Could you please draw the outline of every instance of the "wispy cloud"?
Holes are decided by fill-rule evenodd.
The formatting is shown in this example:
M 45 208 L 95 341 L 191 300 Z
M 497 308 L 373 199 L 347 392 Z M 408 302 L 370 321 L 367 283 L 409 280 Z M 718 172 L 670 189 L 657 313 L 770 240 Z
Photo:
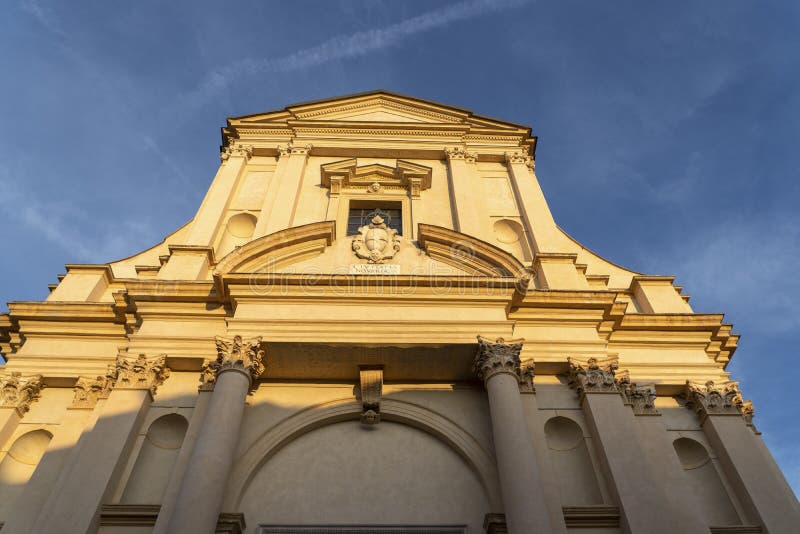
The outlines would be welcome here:
M 113 223 L 106 221 L 102 224 L 97 224 L 88 213 L 73 203 L 45 200 L 41 194 L 26 190 L 19 185 L 27 182 L 21 176 L 15 176 L 8 168 L 0 168 L 0 210 L 5 218 L 42 235 L 47 241 L 69 253 L 70 261 L 79 262 L 105 262 L 130 255 L 132 243 L 150 243 L 159 234 L 148 221 L 130 220 Z
M 427 12 L 384 27 L 360 31 L 349 35 L 339 35 L 312 47 L 300 50 L 280 58 L 246 58 L 210 72 L 200 83 L 197 88 L 182 97 L 181 102 L 185 112 L 191 111 L 222 92 L 232 83 L 239 83 L 242 77 L 301 70 L 320 65 L 331 61 L 356 57 L 393 45 L 417 34 L 489 13 L 519 7 L 531 0 L 467 0 L 445 7 Z

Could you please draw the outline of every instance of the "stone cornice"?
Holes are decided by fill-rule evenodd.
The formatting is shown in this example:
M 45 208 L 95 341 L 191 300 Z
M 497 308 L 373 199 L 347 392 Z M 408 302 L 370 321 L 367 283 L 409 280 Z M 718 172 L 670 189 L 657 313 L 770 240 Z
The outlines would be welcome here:
M 18 372 L 0 374 L 0 407 L 7 408 L 13 408 L 18 412 L 19 416 L 23 416 L 30 408 L 31 403 L 39 398 L 41 390 L 44 387 L 41 375 L 23 376 Z

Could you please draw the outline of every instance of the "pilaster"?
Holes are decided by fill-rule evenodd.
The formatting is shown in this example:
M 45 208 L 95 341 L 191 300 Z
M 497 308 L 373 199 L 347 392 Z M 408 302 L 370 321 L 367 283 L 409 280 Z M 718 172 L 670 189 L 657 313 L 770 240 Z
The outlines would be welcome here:
M 520 211 L 527 228 L 526 235 L 530 236 L 531 241 L 530 246 L 533 251 L 553 253 L 560 250 L 561 235 L 554 220 L 535 173 L 535 162 L 531 156 L 523 152 L 510 152 L 505 154 L 513 188 Z
M 118 480 L 134 441 L 135 436 L 149 408 L 155 390 L 169 374 L 164 355 L 152 358 L 141 355 L 132 359 L 120 353 L 110 377 L 114 382 L 114 387 L 104 404 L 92 431 L 84 437 L 70 463 L 59 478 L 59 483 L 50 494 L 32 531 L 43 534 L 56 531 L 73 532 L 92 532 L 97 526 L 100 507 L 109 497 Z
M 479 207 L 477 175 L 475 169 L 475 163 L 478 156 L 462 147 L 452 147 L 444 150 L 448 162 L 451 188 L 455 210 L 456 231 L 479 238 L 485 238 L 481 223 L 485 217 L 481 216 L 483 210 Z
M 702 428 L 719 458 L 721 465 L 744 507 L 749 520 L 759 523 L 767 533 L 792 532 L 800 522 L 800 505 L 777 465 L 752 424 L 754 412 L 752 403 L 743 399 L 737 382 L 729 381 L 718 384 L 712 381 L 703 383 L 687 382 L 686 388 L 687 406 L 698 414 Z
M 625 532 L 634 533 L 642 532 L 667 534 L 677 532 L 706 532 L 706 528 L 697 524 L 674 505 L 654 471 L 639 440 L 634 412 L 626 405 L 626 387 L 615 378 L 619 363 L 616 357 L 602 359 L 592 358 L 569 358 L 569 385 L 575 389 L 580 399 L 587 422 L 597 445 L 605 478 L 611 482 L 610 489 L 622 513 L 622 525 Z M 643 407 L 647 402 L 642 400 Z
M 38 400 L 43 384 L 41 375 L 24 376 L 19 372 L 12 372 L 0 376 L 0 446 L 6 443 L 12 435 L 21 419 L 28 411 L 32 402 Z
M 189 245 L 206 246 L 213 246 L 218 229 L 223 224 L 222 220 L 239 178 L 249 159 L 252 155 L 253 147 L 231 140 L 229 145 L 223 149 L 221 154 L 222 164 L 209 189 L 192 223 L 191 229 L 185 243 Z
M 264 236 L 269 234 L 291 227 L 296 209 L 306 164 L 312 148 L 311 144 L 303 145 L 291 144 L 281 150 L 286 152 L 288 158 L 282 173 L 277 178 L 275 197 L 271 199 L 272 209 L 265 219 Z

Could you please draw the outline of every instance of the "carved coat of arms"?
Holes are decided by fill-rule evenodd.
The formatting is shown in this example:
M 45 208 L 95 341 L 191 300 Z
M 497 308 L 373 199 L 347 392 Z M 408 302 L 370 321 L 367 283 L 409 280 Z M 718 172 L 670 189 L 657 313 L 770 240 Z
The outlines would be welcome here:
M 352 245 L 353 250 L 357 257 L 365 259 L 370 263 L 383 263 L 387 260 L 391 259 L 400 249 L 400 238 L 397 234 L 397 230 L 391 229 L 385 224 L 384 220 L 379 214 L 372 218 L 370 224 L 363 226 L 358 229 L 359 235 L 354 238 Z

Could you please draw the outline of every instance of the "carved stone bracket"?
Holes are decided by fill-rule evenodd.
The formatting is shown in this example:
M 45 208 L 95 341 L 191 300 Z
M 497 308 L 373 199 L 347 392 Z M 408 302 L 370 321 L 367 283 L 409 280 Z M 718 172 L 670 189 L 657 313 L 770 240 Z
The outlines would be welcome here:
M 110 375 L 93 377 L 89 376 L 80 376 L 74 388 L 74 397 L 69 409 L 93 409 L 96 405 L 99 399 L 107 398 L 113 388 L 114 383 L 113 374 Z
M 657 396 L 654 384 L 645 384 L 639 385 L 630 381 L 630 377 L 627 371 L 616 373 L 616 379 L 619 390 L 625 404 L 631 406 L 635 415 L 660 415 L 655 406 L 655 401 Z
M 382 395 L 383 371 L 383 367 L 367 366 L 360 366 L 360 392 L 362 408 L 361 422 L 368 425 L 374 425 L 380 423 L 380 403 Z
M 748 425 L 752 425 L 752 421 L 754 414 L 754 409 L 751 401 L 743 401 L 738 382 L 728 381 L 718 384 L 713 381 L 702 383 L 687 381 L 686 388 L 687 407 L 695 410 L 703 420 L 710 415 L 741 415 Z
M 506 160 L 508 164 L 523 164 L 532 170 L 536 169 L 535 168 L 535 160 L 529 155 L 523 152 L 516 152 L 512 153 L 505 153 Z
M 462 147 L 449 147 L 445 149 L 445 153 L 448 160 L 463 160 L 467 163 L 475 163 L 478 157 L 477 153 L 469 152 L 466 148 Z
M 252 156 L 253 150 L 252 145 L 235 144 L 231 143 L 231 144 L 223 148 L 220 154 L 220 158 L 224 161 L 228 160 L 230 157 L 235 156 L 241 157 L 248 159 Z
M 20 372 L 14 372 L 0 376 L 0 406 L 16 409 L 20 416 L 24 415 L 30 408 L 31 403 L 39 398 L 41 390 L 44 386 L 42 382 L 42 375 L 36 375 L 23 377 Z
M 200 390 L 207 391 L 213 390 L 219 374 L 227 370 L 237 370 L 246 374 L 250 379 L 250 388 L 254 387 L 258 378 L 265 369 L 265 352 L 261 345 L 262 337 L 256 337 L 244 340 L 241 336 L 237 335 L 232 338 L 215 337 L 216 346 L 218 355 L 216 359 L 206 363 L 202 366 L 200 379 L 201 383 Z
M 618 368 L 618 357 L 611 357 L 600 360 L 594 357 L 584 358 L 569 357 L 569 385 L 575 389 L 581 399 L 586 393 L 620 393 L 620 389 L 615 378 L 615 373 Z
M 166 366 L 166 355 L 163 354 L 152 358 L 147 358 L 143 353 L 135 358 L 130 358 L 120 353 L 117 359 L 116 368 L 115 385 L 115 389 L 144 389 L 149 390 L 151 394 L 155 394 L 156 390 L 169 375 L 169 370 Z
M 473 363 L 473 371 L 477 377 L 486 383 L 489 379 L 498 374 L 505 373 L 513 375 L 518 381 L 521 393 L 534 393 L 533 381 L 534 373 L 534 366 L 531 359 L 522 364 L 520 360 L 520 355 L 524 341 L 523 339 L 507 340 L 500 338 L 493 341 L 478 335 L 478 350 Z

